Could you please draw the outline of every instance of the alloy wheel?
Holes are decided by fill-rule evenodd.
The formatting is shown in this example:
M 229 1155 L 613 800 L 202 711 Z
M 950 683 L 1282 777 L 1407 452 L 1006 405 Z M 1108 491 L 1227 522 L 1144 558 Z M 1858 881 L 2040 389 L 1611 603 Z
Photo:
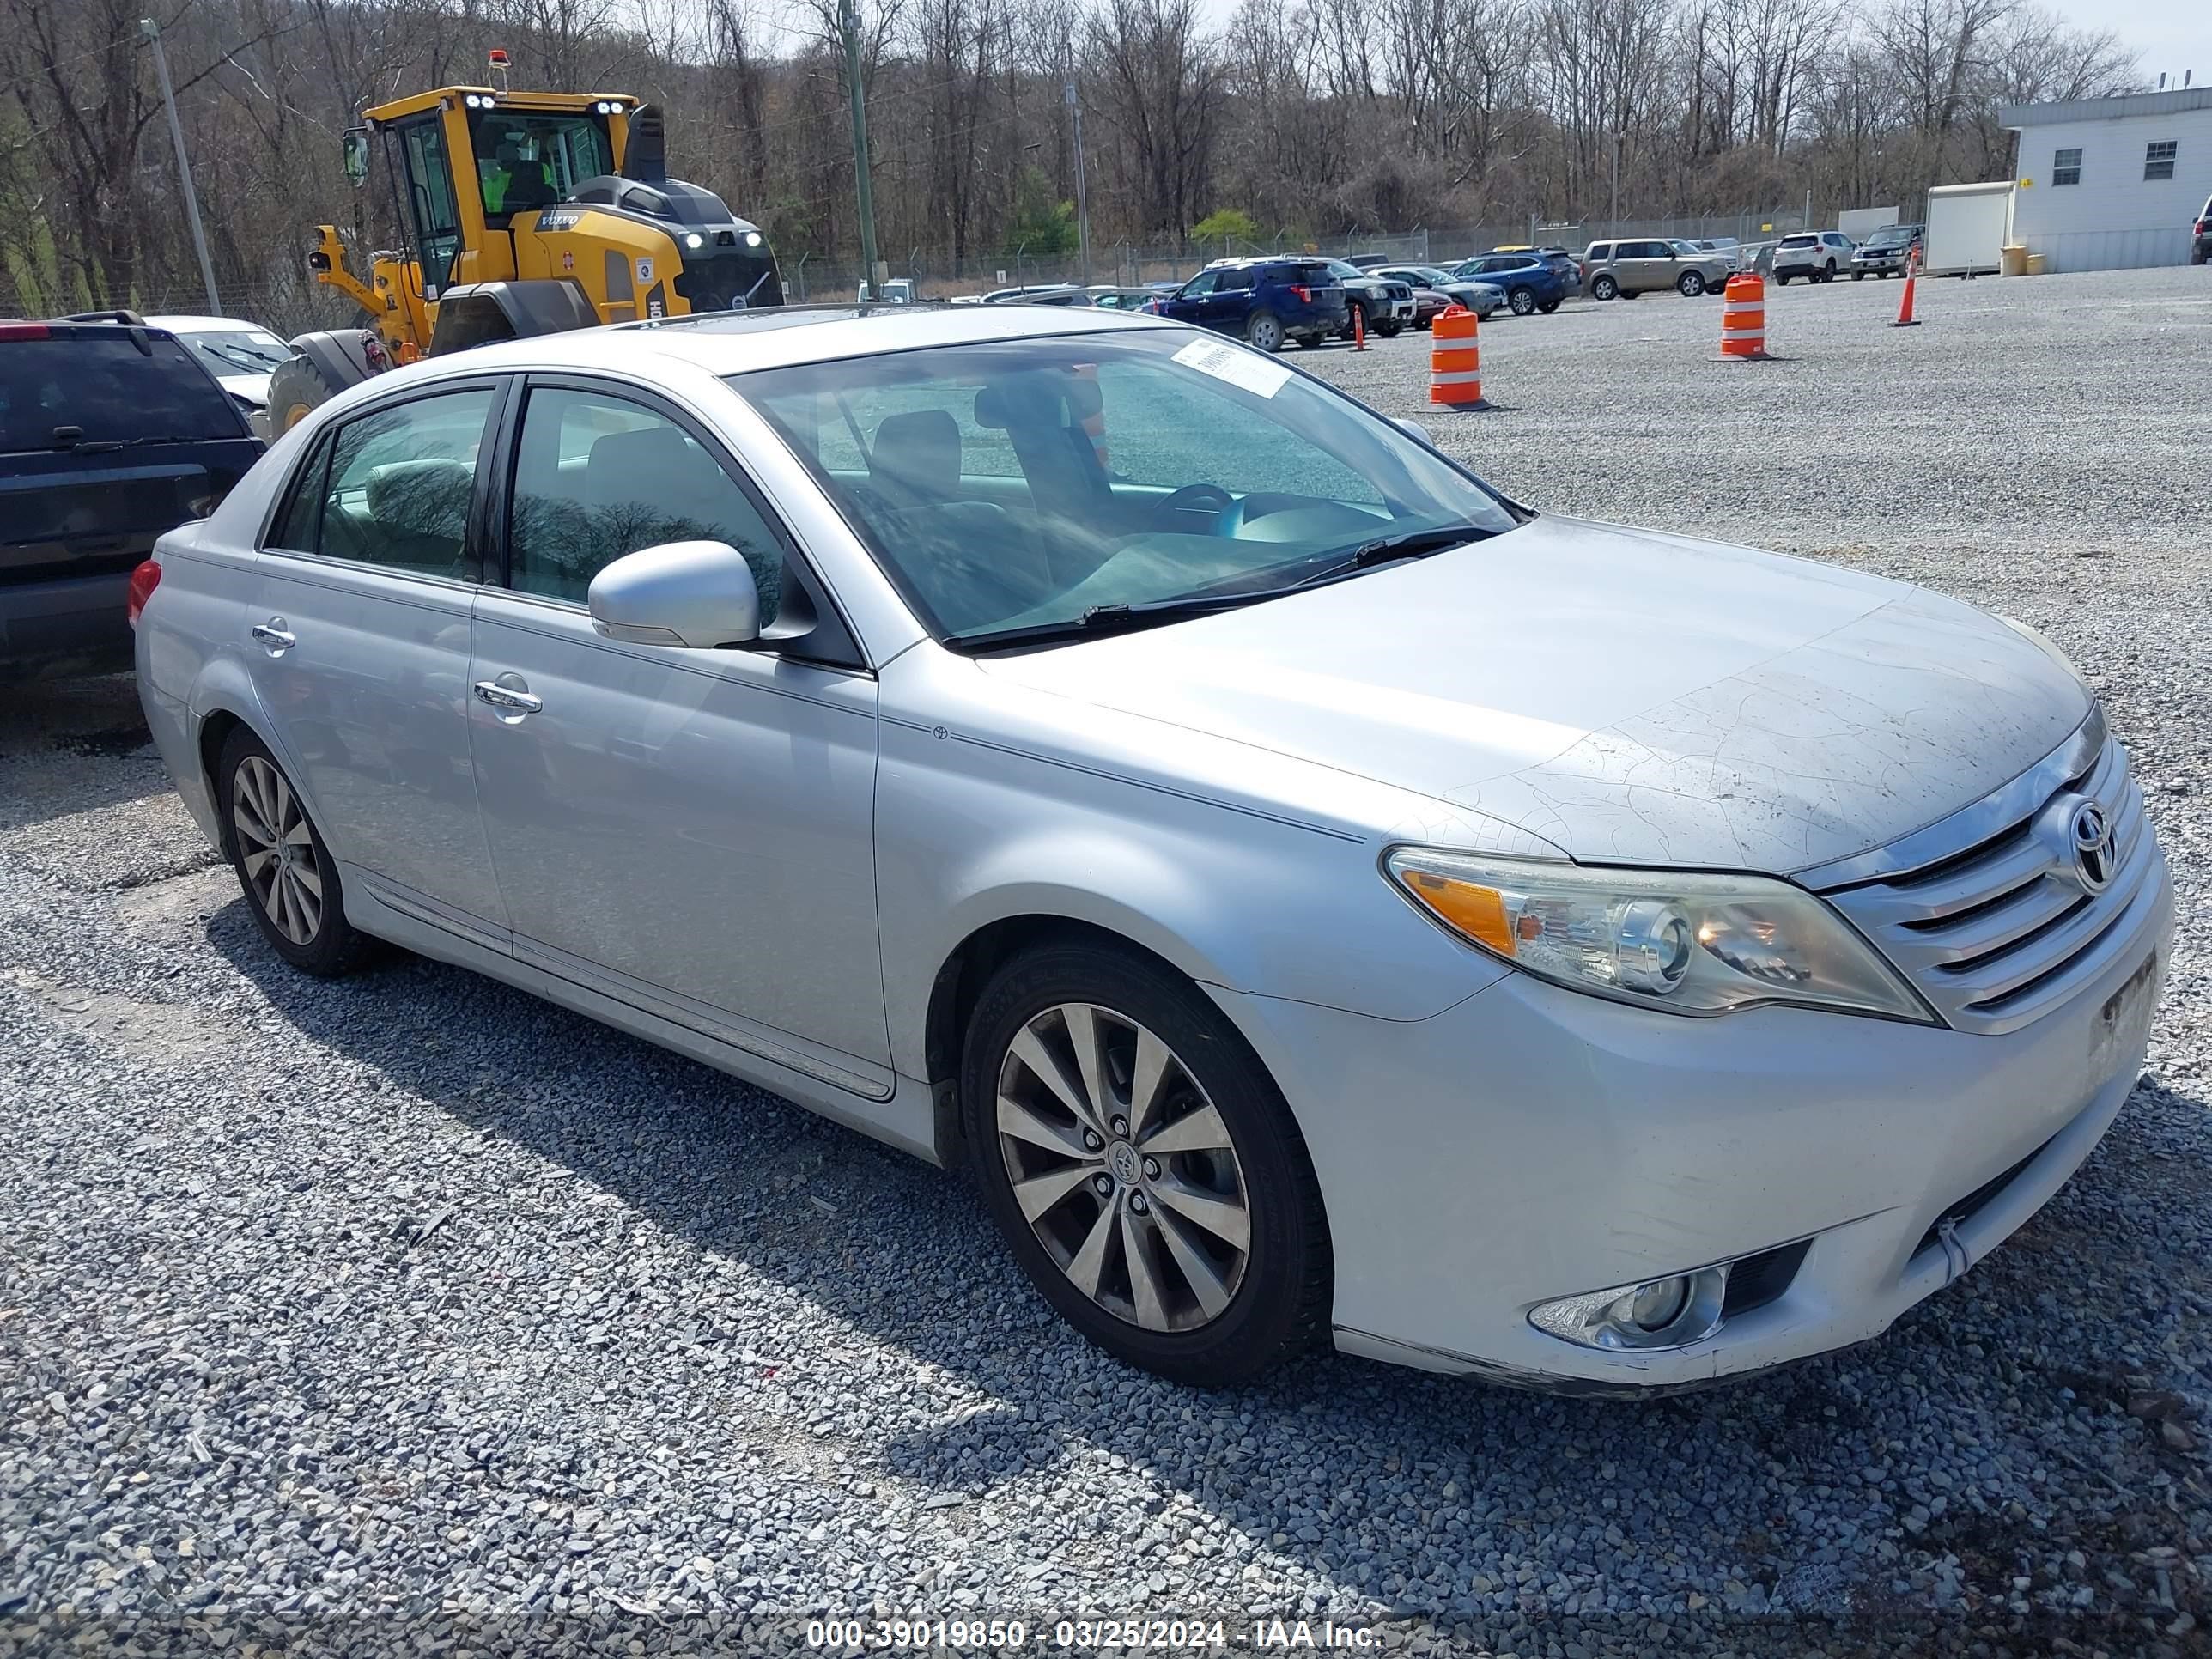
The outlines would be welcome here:
M 280 770 L 257 754 L 240 761 L 234 775 L 230 817 L 247 884 L 269 921 L 294 945 L 311 945 L 321 927 L 325 884 L 312 832 L 297 799 Z
M 1150 1331 L 1194 1331 L 1223 1315 L 1243 1282 L 1252 1243 L 1252 1220 L 1245 1176 L 1225 1120 L 1181 1059 L 1152 1031 L 1131 1018 L 1096 1004 L 1069 1002 L 1046 1008 L 1019 1028 L 1000 1062 L 994 1111 L 1000 1148 L 1015 1201 L 1048 1255 L 1078 1290 L 1114 1317 Z

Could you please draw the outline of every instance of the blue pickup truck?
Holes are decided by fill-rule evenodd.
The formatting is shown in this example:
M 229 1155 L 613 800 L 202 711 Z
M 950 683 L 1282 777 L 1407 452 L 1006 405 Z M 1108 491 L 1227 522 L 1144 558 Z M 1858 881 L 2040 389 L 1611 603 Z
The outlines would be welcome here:
M 211 511 L 264 451 L 241 410 L 195 355 L 167 331 L 148 326 L 129 312 L 48 321 L 0 321 L 0 680 L 129 667 L 132 644 L 125 611 L 131 575 L 164 532 Z

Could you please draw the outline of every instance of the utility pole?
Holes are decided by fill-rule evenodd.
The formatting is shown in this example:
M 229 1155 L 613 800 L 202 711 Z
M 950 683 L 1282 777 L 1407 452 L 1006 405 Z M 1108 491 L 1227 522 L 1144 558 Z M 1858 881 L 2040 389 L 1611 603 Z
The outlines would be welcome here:
M 142 36 L 150 46 L 176 155 L 188 222 L 203 279 L 210 315 L 221 316 L 222 311 L 168 70 L 158 27 L 151 18 L 141 20 Z
M 864 265 L 862 295 L 870 302 L 878 298 L 874 215 L 863 87 L 861 79 L 859 34 L 860 19 L 853 0 L 845 0 L 839 15 L 851 100 L 851 115 L 861 246 Z
M 1065 82 L 1065 100 L 1073 115 L 1076 202 L 1079 240 L 1079 267 L 1082 284 L 1088 286 L 1092 279 L 1091 242 L 1087 210 L 1086 174 L 1083 137 L 1082 115 L 1075 83 L 1072 78 Z
M 1619 197 L 1620 167 L 1621 141 L 1620 135 L 1617 130 L 1613 135 L 1613 144 L 1611 184 L 1611 201 L 1608 234 L 1617 237 L 1619 233 Z

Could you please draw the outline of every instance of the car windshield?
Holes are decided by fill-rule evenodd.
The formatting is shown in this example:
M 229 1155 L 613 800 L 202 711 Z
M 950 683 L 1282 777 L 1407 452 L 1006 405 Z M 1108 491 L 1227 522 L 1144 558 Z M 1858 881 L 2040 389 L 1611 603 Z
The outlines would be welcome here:
M 977 645 L 1006 635 L 1081 631 L 1106 613 L 1200 598 L 1233 603 L 1330 572 L 1377 541 L 1465 528 L 1436 538 L 1441 547 L 1511 530 L 1521 518 L 1471 477 L 1393 424 L 1268 357 L 1189 330 L 1158 328 L 964 344 L 748 372 L 728 382 L 766 416 L 804 462 L 933 631 L 949 641 Z
M 177 337 L 199 356 L 218 376 L 269 373 L 286 362 L 290 353 L 283 340 L 260 329 L 180 334 Z

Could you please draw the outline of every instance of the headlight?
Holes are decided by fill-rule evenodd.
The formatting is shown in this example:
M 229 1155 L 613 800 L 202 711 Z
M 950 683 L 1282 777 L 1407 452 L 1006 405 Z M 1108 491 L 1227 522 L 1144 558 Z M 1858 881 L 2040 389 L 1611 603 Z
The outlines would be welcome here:
M 1566 863 L 1511 860 L 1402 846 L 1385 857 L 1387 872 L 1419 907 L 1456 935 L 1539 977 L 1571 988 L 1674 1012 L 1707 1016 L 1771 1002 L 1808 1005 L 1932 1024 L 1932 1013 L 1895 970 L 1821 900 L 1785 883 L 1763 877 L 1585 867 Z

